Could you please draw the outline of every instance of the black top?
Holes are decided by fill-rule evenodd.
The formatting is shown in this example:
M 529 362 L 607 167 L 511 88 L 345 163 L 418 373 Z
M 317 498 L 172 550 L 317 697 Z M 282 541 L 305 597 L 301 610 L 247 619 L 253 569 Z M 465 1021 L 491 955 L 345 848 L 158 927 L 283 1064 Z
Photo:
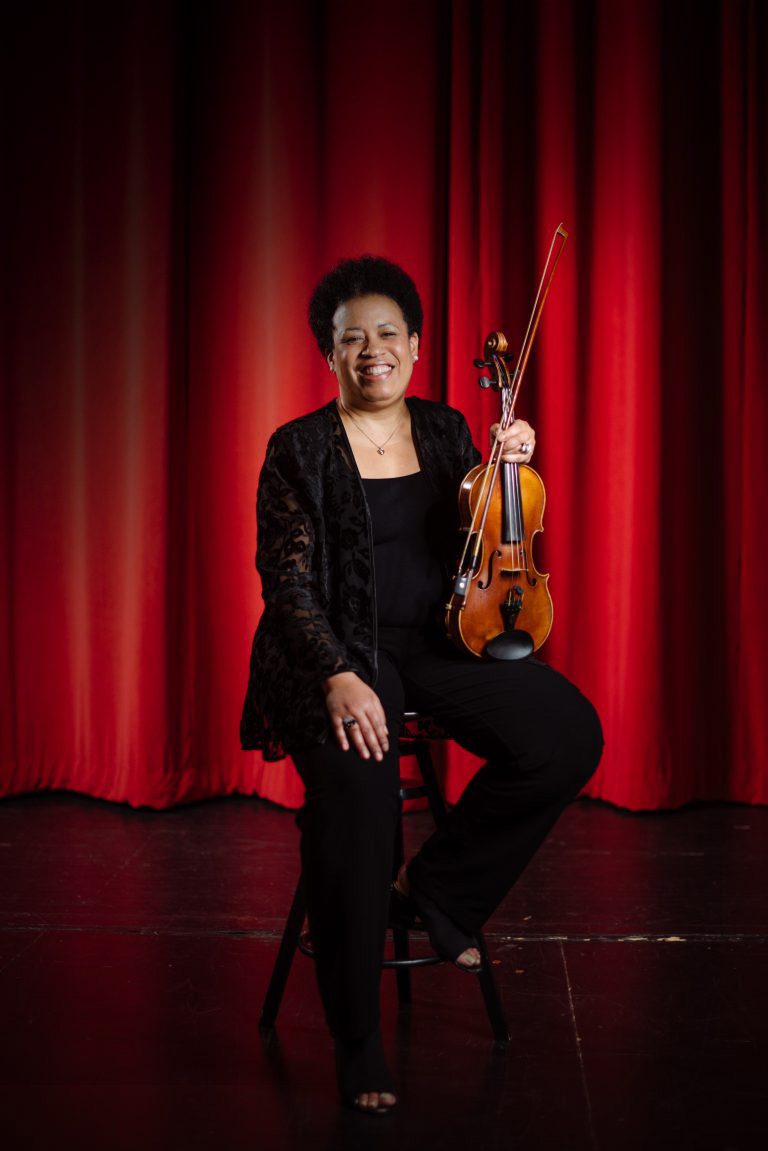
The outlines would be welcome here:
M 403 476 L 381 479 L 362 479 L 372 522 L 377 613 L 379 626 L 403 628 L 420 627 L 427 623 L 440 600 L 442 589 L 442 571 L 434 534 L 438 496 L 422 471 Z
M 351 670 L 369 684 L 376 683 L 378 668 L 373 558 L 369 540 L 369 520 L 365 493 L 336 402 L 332 400 L 319 409 L 282 426 L 271 436 L 260 476 L 257 504 L 258 538 L 257 562 L 265 607 L 254 636 L 241 727 L 243 749 L 261 749 L 266 760 L 333 738 L 321 684 L 327 676 Z M 414 441 L 423 473 L 441 501 L 436 511 L 446 524 L 438 551 L 447 571 L 454 565 L 458 522 L 456 494 L 467 471 L 480 461 L 463 415 L 445 404 L 406 396 Z

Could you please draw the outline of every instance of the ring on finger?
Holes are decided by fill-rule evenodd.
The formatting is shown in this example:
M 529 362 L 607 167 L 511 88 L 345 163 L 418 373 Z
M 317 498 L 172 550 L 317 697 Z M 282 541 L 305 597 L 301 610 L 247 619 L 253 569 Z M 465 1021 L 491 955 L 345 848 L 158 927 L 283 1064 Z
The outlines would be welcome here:
M 342 718 L 342 724 L 346 729 L 350 729 L 357 726 L 357 721 L 355 717 L 351 716 L 347 716 Z
M 529 441 L 521 444 L 519 449 L 520 453 L 527 455 L 532 451 L 532 446 Z

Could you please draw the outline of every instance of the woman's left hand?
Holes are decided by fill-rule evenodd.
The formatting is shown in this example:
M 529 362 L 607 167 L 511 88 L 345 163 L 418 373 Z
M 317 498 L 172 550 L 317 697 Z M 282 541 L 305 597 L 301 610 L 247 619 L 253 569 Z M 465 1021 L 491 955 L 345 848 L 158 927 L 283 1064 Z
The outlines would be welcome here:
M 525 421 L 516 418 L 506 430 L 499 433 L 500 424 L 498 422 L 492 425 L 490 429 L 491 447 L 497 435 L 503 446 L 501 457 L 502 461 L 508 463 L 529 463 L 535 449 L 535 433 L 532 427 Z

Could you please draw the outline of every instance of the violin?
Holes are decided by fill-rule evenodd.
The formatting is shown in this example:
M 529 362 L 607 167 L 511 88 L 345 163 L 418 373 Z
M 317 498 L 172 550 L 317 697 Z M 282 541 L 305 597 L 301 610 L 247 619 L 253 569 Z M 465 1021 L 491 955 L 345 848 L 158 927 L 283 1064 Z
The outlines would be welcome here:
M 543 645 L 552 628 L 553 607 L 548 585 L 549 575 L 537 571 L 532 558 L 533 537 L 542 530 L 546 495 L 542 479 L 530 465 L 502 462 L 502 447 L 497 434 L 487 464 L 474 467 L 463 479 L 459 493 L 459 518 L 465 541 L 445 615 L 446 634 L 462 652 L 484 658 L 511 660 L 524 658 Z M 485 340 L 482 359 L 474 360 L 475 366 L 492 374 L 480 376 L 479 385 L 501 393 L 501 430 L 506 430 L 515 418 L 515 405 L 553 276 L 568 235 L 561 223 L 554 233 L 523 343 L 513 370 L 505 334 L 493 331 Z

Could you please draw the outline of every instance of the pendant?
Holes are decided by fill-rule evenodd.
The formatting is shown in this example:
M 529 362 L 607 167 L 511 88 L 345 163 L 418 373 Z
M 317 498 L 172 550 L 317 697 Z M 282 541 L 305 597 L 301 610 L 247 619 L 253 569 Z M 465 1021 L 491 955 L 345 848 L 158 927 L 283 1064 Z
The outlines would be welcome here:
M 383 456 L 385 453 L 384 448 L 378 446 L 377 451 L 378 454 Z

